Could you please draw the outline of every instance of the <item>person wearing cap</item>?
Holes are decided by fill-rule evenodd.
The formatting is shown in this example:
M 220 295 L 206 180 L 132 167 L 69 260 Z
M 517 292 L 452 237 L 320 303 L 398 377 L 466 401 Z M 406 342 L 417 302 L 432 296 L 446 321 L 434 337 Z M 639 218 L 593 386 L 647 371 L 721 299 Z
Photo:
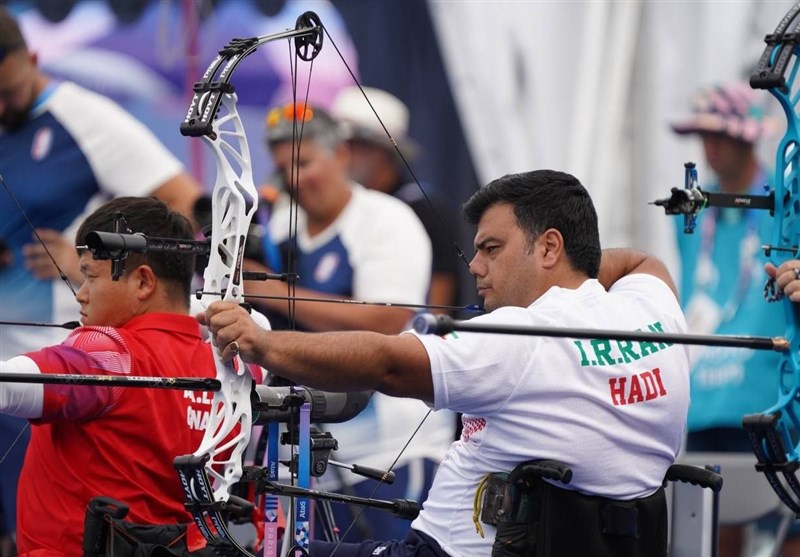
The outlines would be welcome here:
M 266 120 L 266 139 L 278 179 L 289 193 L 275 202 L 267 229 L 271 243 L 275 245 L 280 256 L 268 270 L 280 272 L 294 271 L 300 275 L 292 288 L 279 281 L 248 282 L 247 294 L 275 296 L 280 299 L 267 300 L 253 297 L 249 300 L 266 312 L 274 328 L 290 328 L 288 294 L 296 298 L 293 309 L 296 328 L 309 331 L 367 330 L 389 334 L 400 333 L 415 313 L 410 308 L 383 304 L 424 304 L 429 284 L 431 261 L 431 244 L 419 219 L 405 203 L 385 193 L 367 189 L 351 180 L 348 175 L 349 152 L 340 125 L 322 108 L 292 103 L 269 110 Z M 348 423 L 325 426 L 338 441 L 339 450 L 332 456 L 335 460 L 387 470 L 428 409 L 422 402 L 376 394 L 367 409 Z M 397 480 L 392 486 L 384 485 L 374 494 L 375 483 L 332 466 L 322 481 L 325 488 L 351 487 L 358 496 L 388 498 L 397 497 L 424 498 L 436 465 L 445 454 L 454 436 L 454 415 L 439 413 L 430 416 L 396 465 Z M 395 537 L 405 532 L 405 524 L 384 512 L 366 510 L 359 524 L 365 529 L 350 534 L 357 537 Z M 338 525 L 345 528 L 354 518 L 347 506 L 333 505 Z M 380 302 L 373 305 L 314 302 L 310 299 Z M 249 261 L 249 269 L 265 271 L 268 267 Z M 289 208 L 289 198 L 297 202 L 299 209 Z M 290 223 L 296 217 L 296 237 Z
M 764 267 L 768 261 L 759 246 L 769 243 L 772 220 L 767 210 L 710 207 L 703 211 L 694 234 L 683 234 L 682 220 L 676 223 L 681 269 L 681 299 L 690 329 L 697 334 L 745 334 L 775 336 L 781 335 L 785 324 L 781 304 L 766 304 L 763 298 Z M 743 415 L 764 411 L 774 403 L 777 385 L 778 353 L 699 347 L 692 349 L 691 402 L 688 420 L 687 451 L 752 452 L 749 440 L 741 424 Z M 717 85 L 703 90 L 696 96 L 691 116 L 671 125 L 677 134 L 698 136 L 702 142 L 707 163 L 716 178 L 710 185 L 705 179 L 704 190 L 733 194 L 763 195 L 772 177 L 755 152 L 757 143 L 774 131 L 774 122 L 764 116 L 760 103 L 765 100 L 744 81 Z M 722 526 L 719 538 L 719 557 L 740 556 L 744 545 L 744 528 Z M 764 481 L 753 471 L 753 481 Z
M 428 186 L 421 186 L 409 178 L 403 157 L 411 163 L 420 156 L 420 146 L 408 135 L 409 125 L 409 110 L 403 102 L 392 94 L 377 88 L 352 86 L 341 89 L 331 107 L 331 114 L 343 124 L 350 151 L 349 172 L 352 179 L 370 188 L 392 195 L 404 201 L 412 208 L 423 224 L 432 243 L 433 255 L 433 266 L 428 300 L 431 305 L 452 306 L 457 303 L 458 280 L 457 271 L 458 260 L 451 238 L 456 230 L 448 213 L 442 209 Z M 382 121 L 378 120 L 367 102 L 367 98 Z M 387 130 L 397 144 L 396 149 L 387 135 Z M 446 219 L 443 226 L 441 219 Z

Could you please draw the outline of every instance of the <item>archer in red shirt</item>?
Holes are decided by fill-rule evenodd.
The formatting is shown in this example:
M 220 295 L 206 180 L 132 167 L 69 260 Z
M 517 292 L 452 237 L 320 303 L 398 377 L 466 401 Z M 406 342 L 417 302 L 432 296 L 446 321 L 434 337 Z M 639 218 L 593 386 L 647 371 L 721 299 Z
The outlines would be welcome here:
M 130 505 L 129 521 L 144 524 L 191 523 L 191 516 L 185 511 L 183 490 L 172 464 L 174 456 L 193 453 L 201 442 L 212 395 L 204 392 L 108 387 L 0 383 L 0 411 L 32 420 L 32 436 L 19 484 L 17 542 L 20 553 L 41 556 L 80 555 L 85 511 L 89 500 L 102 494 Z M 118 281 L 112 280 L 110 260 L 95 260 L 90 252 L 83 251 L 80 261 L 84 282 L 77 294 L 83 327 L 74 330 L 64 343 L 0 362 L 0 372 L 55 373 L 151 376 L 214 377 L 216 373 L 210 345 L 202 340 L 199 324 L 189 313 L 189 300 L 194 264 L 193 255 L 170 253 L 131 254 L 125 261 L 125 269 Z M 83 245 L 89 230 L 113 231 L 113 213 L 123 212 L 130 229 L 148 236 L 193 239 L 190 223 L 154 198 L 116 198 L 88 217 L 77 234 L 77 245 Z

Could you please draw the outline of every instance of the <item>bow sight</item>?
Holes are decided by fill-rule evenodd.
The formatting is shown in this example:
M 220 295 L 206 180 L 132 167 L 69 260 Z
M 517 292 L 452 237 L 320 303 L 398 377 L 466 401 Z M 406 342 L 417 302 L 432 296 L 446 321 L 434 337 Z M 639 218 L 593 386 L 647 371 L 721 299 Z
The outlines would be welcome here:
M 774 215 L 774 192 L 770 190 L 767 195 L 732 194 L 703 191 L 698 184 L 696 165 L 692 162 L 684 163 L 685 171 L 685 179 L 684 188 L 671 188 L 671 197 L 654 201 L 650 204 L 663 207 L 666 215 L 684 215 L 684 233 L 691 234 L 695 232 L 697 215 L 707 207 L 726 207 L 744 209 L 768 209 Z M 770 246 L 763 246 L 767 255 L 771 249 L 783 249 Z M 770 189 L 765 184 L 765 190 Z
M 92 252 L 95 260 L 112 260 L 112 278 L 117 281 L 124 271 L 124 261 L 133 253 L 159 252 L 166 253 L 178 253 L 198 255 L 208 255 L 211 249 L 209 240 L 189 240 L 148 236 L 142 233 L 130 233 L 91 231 L 86 236 L 86 244 L 85 248 Z M 268 280 L 279 280 L 283 282 L 292 282 L 299 278 L 296 273 L 285 273 L 275 274 L 271 273 L 242 271 L 243 280 L 263 281 Z M 221 295 L 225 292 L 210 293 L 201 290 L 196 293 L 199 298 L 203 295 Z

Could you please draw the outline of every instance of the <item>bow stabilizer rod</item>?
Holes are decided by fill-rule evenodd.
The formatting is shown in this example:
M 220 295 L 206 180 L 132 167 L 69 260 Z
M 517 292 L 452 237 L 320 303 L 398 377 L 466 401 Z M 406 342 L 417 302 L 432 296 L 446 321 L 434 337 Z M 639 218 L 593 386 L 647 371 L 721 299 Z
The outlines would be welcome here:
M 418 502 L 405 499 L 394 499 L 390 501 L 377 499 L 360 497 L 327 492 L 271 482 L 265 478 L 267 472 L 262 468 L 251 468 L 245 470 L 241 481 L 256 481 L 256 491 L 270 493 L 292 497 L 305 497 L 355 505 L 387 511 L 407 520 L 412 520 L 417 517 L 421 509 Z
M 463 321 L 455 320 L 445 315 L 420 314 L 413 319 L 413 328 L 417 333 L 443 335 L 456 331 L 497 334 L 506 334 L 568 338 L 621 340 L 645 342 L 675 344 L 733 347 L 786 352 L 789 348 L 789 342 L 783 337 L 760 337 L 725 335 L 705 335 L 668 333 L 656 331 L 637 331 L 590 329 L 577 329 L 476 323 L 469 320 Z
M 649 204 L 663 207 L 666 215 L 684 215 L 684 233 L 693 234 L 695 230 L 697 217 L 701 211 L 708 207 L 725 207 L 743 209 L 765 209 L 774 214 L 775 203 L 773 190 L 765 195 L 737 194 L 730 194 L 704 191 L 698 184 L 696 166 L 694 162 L 688 162 L 684 164 L 685 170 L 685 181 L 684 188 L 672 187 L 670 197 L 653 201 Z M 782 249 L 769 246 L 764 246 L 765 251 L 772 249 Z

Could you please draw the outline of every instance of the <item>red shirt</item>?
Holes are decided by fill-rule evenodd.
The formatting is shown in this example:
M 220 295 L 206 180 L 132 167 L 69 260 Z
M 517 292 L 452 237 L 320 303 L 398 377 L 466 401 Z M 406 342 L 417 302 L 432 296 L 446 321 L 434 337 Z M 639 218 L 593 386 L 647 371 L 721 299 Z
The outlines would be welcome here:
M 131 507 L 126 520 L 139 523 L 171 523 L 192 521 L 183 506 L 184 496 L 177 474 L 172 465 L 173 457 L 194 452 L 200 445 L 213 393 L 139 388 L 44 385 L 43 418 L 33 421 L 32 434 L 19 482 L 17 543 L 20 553 L 42 550 L 47 554 L 81 555 L 84 516 L 88 500 L 99 495 L 111 496 Z M 148 314 L 135 318 L 120 328 L 84 327 L 74 330 L 63 344 L 27 354 L 43 373 L 54 373 L 194 377 L 214 377 L 216 373 L 210 345 L 201 340 L 199 326 L 192 316 L 173 314 Z

